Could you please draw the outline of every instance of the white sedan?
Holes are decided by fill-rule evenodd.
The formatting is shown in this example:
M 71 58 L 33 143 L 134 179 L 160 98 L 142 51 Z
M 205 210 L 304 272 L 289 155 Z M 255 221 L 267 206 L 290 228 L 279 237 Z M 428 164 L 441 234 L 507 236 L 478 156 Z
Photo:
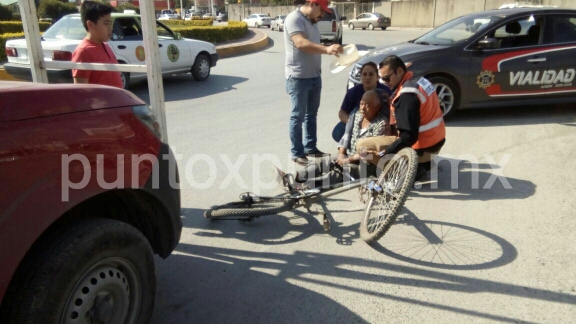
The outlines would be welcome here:
M 271 20 L 271 30 L 274 30 L 283 31 L 284 27 L 284 23 L 286 16 L 287 15 L 279 15 L 281 16 L 276 16 L 275 18 Z
M 253 14 L 242 20 L 244 23 L 245 21 L 250 28 L 250 26 L 258 28 L 261 26 L 267 26 L 269 29 L 271 25 L 271 17 L 265 14 Z
M 181 19 L 180 15 L 176 14 L 163 14 L 157 19 L 160 20 L 177 20 Z
M 194 79 L 198 81 L 204 81 L 209 77 L 211 70 L 216 64 L 218 57 L 215 47 L 212 43 L 198 40 L 183 38 L 161 23 L 157 21 L 157 30 L 161 61 L 161 67 L 163 75 L 168 75 L 182 73 L 191 73 Z M 112 13 L 114 21 L 111 39 L 108 43 L 114 52 L 119 63 L 124 64 L 145 64 L 145 53 L 143 45 L 143 37 L 140 16 L 134 14 Z M 83 26 L 79 14 L 72 14 L 63 17 L 43 34 L 41 42 L 45 61 L 59 60 L 64 61 L 71 61 L 72 53 L 86 35 L 86 31 Z M 15 39 L 6 41 L 8 61 L 4 66 L 7 73 L 19 79 L 32 80 L 27 48 L 25 39 Z M 48 69 L 47 73 L 50 82 L 72 82 L 71 70 Z M 122 79 L 124 87 L 128 85 L 130 80 L 146 79 L 146 73 L 134 73 L 122 72 Z

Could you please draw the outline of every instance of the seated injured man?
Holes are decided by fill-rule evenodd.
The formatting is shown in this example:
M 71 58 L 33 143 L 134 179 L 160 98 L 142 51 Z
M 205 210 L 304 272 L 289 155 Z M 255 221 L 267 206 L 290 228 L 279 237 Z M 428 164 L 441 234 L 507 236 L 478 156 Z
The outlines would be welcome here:
M 358 108 L 351 112 L 344 135 L 339 142 L 337 156 L 324 156 L 319 163 L 310 164 L 303 170 L 297 171 L 294 180 L 297 184 L 304 184 L 306 188 L 326 189 L 343 185 L 354 179 L 364 178 L 369 175 L 376 175 L 376 166 L 360 163 L 361 160 L 358 143 L 362 139 L 378 136 L 388 136 L 392 134 L 389 122 L 390 107 L 388 94 L 379 88 L 365 92 Z M 283 180 L 286 175 L 282 172 Z

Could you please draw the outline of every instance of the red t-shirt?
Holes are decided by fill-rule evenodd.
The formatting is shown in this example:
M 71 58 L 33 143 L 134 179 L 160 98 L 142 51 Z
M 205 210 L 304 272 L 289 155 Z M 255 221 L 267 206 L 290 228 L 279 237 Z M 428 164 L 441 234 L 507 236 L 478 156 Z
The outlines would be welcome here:
M 83 40 L 74 51 L 72 57 L 72 62 L 95 63 L 108 63 L 117 64 L 118 62 L 113 51 L 107 43 L 96 43 L 84 38 Z M 122 81 L 120 76 L 120 72 L 112 71 L 77 70 L 73 68 L 72 73 L 73 77 L 86 78 L 90 84 L 99 84 L 113 86 L 122 88 Z

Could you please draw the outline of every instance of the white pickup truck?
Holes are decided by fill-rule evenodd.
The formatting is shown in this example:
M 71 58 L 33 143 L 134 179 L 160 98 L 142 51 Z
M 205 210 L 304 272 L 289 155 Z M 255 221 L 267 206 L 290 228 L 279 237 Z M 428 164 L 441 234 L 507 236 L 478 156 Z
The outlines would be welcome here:
M 321 42 L 325 43 L 336 44 L 334 43 L 342 44 L 343 36 L 343 32 L 342 21 L 347 19 L 343 16 L 341 17 L 336 7 L 328 7 L 333 11 L 333 15 L 325 14 L 322 19 L 318 22 L 318 26 L 321 36 Z

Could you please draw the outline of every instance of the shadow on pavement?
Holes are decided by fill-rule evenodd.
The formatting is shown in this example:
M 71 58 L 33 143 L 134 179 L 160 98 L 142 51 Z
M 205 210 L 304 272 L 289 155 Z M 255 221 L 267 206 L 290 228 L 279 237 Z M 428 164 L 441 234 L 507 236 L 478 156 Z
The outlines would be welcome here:
M 377 47 L 373 46 L 367 46 L 362 44 L 358 44 L 357 46 L 357 50 L 360 51 L 368 51 L 373 49 Z
M 440 156 L 435 158 L 438 164 L 437 180 L 434 179 L 433 171 L 429 177 L 430 181 L 425 180 L 421 183 L 416 183 L 414 188 L 409 195 L 425 198 L 441 199 L 464 200 L 480 200 L 484 201 L 488 200 L 507 199 L 525 199 L 535 194 L 536 186 L 533 182 L 507 177 L 504 175 L 498 175 L 497 172 L 501 172 L 500 166 L 486 163 L 476 163 L 466 160 L 449 158 L 444 156 Z M 494 173 L 483 171 L 484 170 L 495 170 Z M 476 158 L 472 156 L 466 156 L 469 158 Z
M 320 223 L 314 215 L 301 208 L 297 208 L 279 215 L 273 215 L 260 217 L 255 219 L 251 222 L 244 222 L 236 220 L 210 220 L 203 217 L 204 210 L 192 209 L 183 209 L 183 223 L 184 227 L 196 228 L 201 230 L 194 235 L 206 237 L 232 238 L 254 243 L 266 245 L 271 245 L 286 244 L 300 241 L 322 232 L 322 227 Z
M 516 248 L 507 241 L 498 236 L 479 229 L 459 224 L 430 220 L 421 220 L 405 207 L 392 227 L 373 247 L 378 251 L 385 255 L 401 261 L 434 268 L 456 270 L 475 270 L 501 267 L 514 261 L 518 254 Z
M 385 285 L 468 293 L 486 293 L 573 305 L 576 301 L 576 295 L 481 279 L 424 269 L 353 257 L 297 251 L 290 255 L 264 251 L 245 251 L 229 248 L 180 244 L 177 248 L 177 253 L 161 264 L 170 276 L 159 276 L 159 291 L 154 323 L 181 323 L 188 322 L 193 317 L 195 322 L 204 323 L 367 323 L 345 305 L 303 286 L 321 286 L 335 293 L 353 293 L 430 309 L 441 310 L 471 316 L 477 319 L 514 323 L 527 320 L 494 314 L 489 311 L 478 311 L 450 305 L 449 301 L 431 301 L 426 297 L 405 297 L 385 289 Z M 376 310 L 380 313 L 393 312 L 391 308 Z M 372 283 L 370 285 L 358 285 L 359 281 Z M 386 303 L 381 303 L 379 307 L 386 307 Z
M 446 125 L 449 127 L 489 127 L 500 126 L 523 125 L 556 124 L 560 124 L 576 126 L 576 105 L 570 104 L 558 104 L 560 105 L 511 107 L 503 108 L 471 109 L 457 111 L 454 117 L 447 119 Z
M 224 92 L 232 91 L 236 90 L 235 85 L 248 81 L 248 78 L 223 75 L 215 74 L 211 74 L 207 80 L 202 82 L 195 81 L 190 74 L 180 74 L 163 78 L 165 102 L 176 101 L 200 98 Z M 131 85 L 129 90 L 149 105 L 150 102 L 148 86 L 147 81 L 142 81 Z
M 158 277 L 159 290 L 157 294 L 155 312 L 151 323 L 317 323 L 369 323 L 363 318 L 339 303 L 324 295 L 299 286 L 295 283 L 290 282 L 292 277 L 298 281 L 298 267 L 310 267 L 308 264 L 293 263 L 293 258 L 300 259 L 305 263 L 307 257 L 302 255 L 290 256 L 272 253 L 249 252 L 223 248 L 217 248 L 180 244 L 178 248 L 178 254 L 174 254 L 159 266 L 170 268 L 162 271 Z M 279 264 L 289 261 L 293 264 L 284 266 Z M 162 276 L 162 273 L 169 273 L 169 276 Z M 255 257 L 258 261 L 247 259 Z

